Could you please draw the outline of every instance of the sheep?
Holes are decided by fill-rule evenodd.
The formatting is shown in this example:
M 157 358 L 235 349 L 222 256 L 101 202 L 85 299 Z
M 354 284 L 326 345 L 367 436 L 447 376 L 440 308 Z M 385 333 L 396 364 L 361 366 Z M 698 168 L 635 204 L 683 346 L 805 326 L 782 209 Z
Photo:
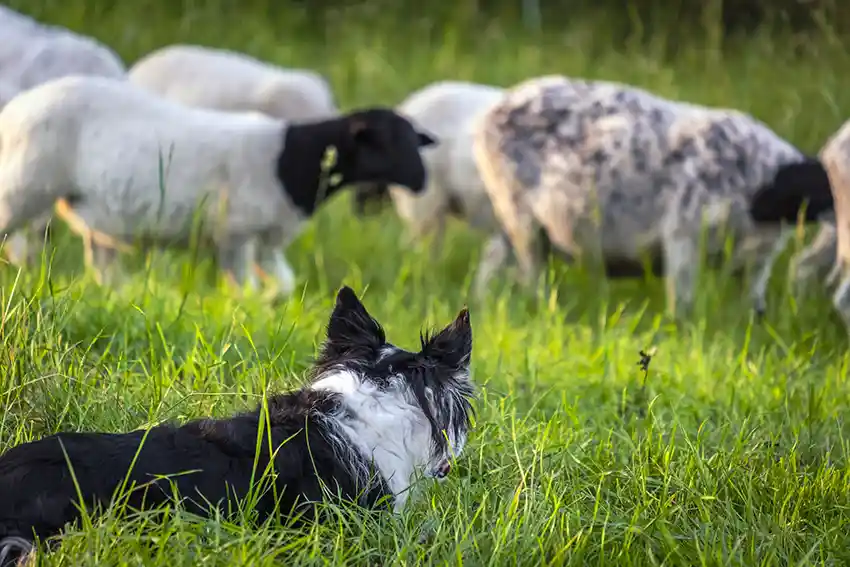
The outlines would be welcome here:
M 0 59 L 0 108 L 16 94 L 51 80 L 69 75 L 94 75 L 119 79 L 126 77 L 126 69 L 122 60 L 113 50 L 92 38 L 81 35 L 61 27 L 44 24 L 4 6 L 0 6 Z M 14 262 L 23 262 L 32 260 L 27 246 L 28 238 L 18 234 L 5 244 L 7 257 Z M 31 223 L 30 231 L 45 238 L 47 228 L 52 216 L 48 213 Z
M 92 38 L 81 35 L 61 27 L 42 24 L 33 19 L 5 7 L 0 7 L 0 33 L 3 37 L 0 47 L 0 67 L 3 80 L 13 85 L 19 91 L 26 90 L 50 80 L 73 74 L 123 78 L 126 74 L 126 68 L 120 57 L 111 49 Z
M 0 78 L 0 110 L 17 94 L 17 90 L 14 85 Z
M 667 310 L 673 317 L 692 309 L 698 267 L 697 254 L 703 227 L 707 228 L 706 253 L 716 257 L 722 250 L 726 235 L 737 237 L 733 265 L 741 269 L 750 258 L 756 260 L 759 270 L 749 294 L 757 315 L 764 314 L 766 289 L 774 262 L 794 233 L 784 222 L 756 218 L 765 211 L 750 209 L 750 199 L 760 191 L 762 210 L 773 197 L 789 208 L 807 199 L 806 221 L 833 207 L 828 178 L 821 163 L 798 150 L 753 117 L 736 110 L 706 107 L 662 98 L 640 88 L 617 83 L 549 75 L 520 82 L 476 122 L 473 151 L 483 181 L 519 266 L 521 283 L 531 285 L 539 270 L 541 240 L 570 261 L 585 257 L 592 262 L 609 261 L 638 263 L 647 256 L 662 263 L 667 282 Z M 483 258 L 476 279 L 477 292 L 481 295 L 504 258 Z
M 454 215 L 464 218 L 474 229 L 491 232 L 499 228 L 472 157 L 472 119 L 502 97 L 503 89 L 491 86 L 457 81 L 439 81 L 416 91 L 396 107 L 397 111 L 417 125 L 437 135 L 441 145 L 423 152 L 427 175 L 426 189 L 420 195 L 414 195 L 400 187 L 373 186 L 360 188 L 355 193 L 358 214 L 366 211 L 369 202 L 375 202 L 384 197 L 390 198 L 398 215 L 408 227 L 410 241 L 416 241 L 430 232 L 435 232 L 435 241 L 432 250 L 435 254 L 441 249 L 447 216 Z
M 821 230 L 812 245 L 801 254 L 796 264 L 798 283 L 803 283 L 814 274 L 825 272 L 828 256 L 832 253 L 832 268 L 826 278 L 826 287 L 835 287 L 832 299 L 833 304 L 850 334 L 850 166 L 850 121 L 846 121 L 826 142 L 819 152 L 819 159 L 826 169 L 834 201 L 834 214 L 823 219 Z M 771 220 L 789 220 L 794 218 L 793 208 L 789 206 L 780 208 L 772 216 Z
M 152 52 L 138 60 L 128 71 L 129 80 L 135 84 L 167 98 L 187 105 L 210 109 L 230 111 L 259 111 L 272 117 L 291 121 L 309 121 L 329 118 L 339 114 L 330 85 L 319 73 L 303 69 L 284 69 L 236 52 L 193 45 L 175 44 Z
M 281 294 L 294 290 L 294 275 L 281 249 L 294 239 L 317 207 L 349 182 L 393 182 L 420 192 L 426 175 L 418 148 L 436 144 L 437 140 L 391 110 L 378 107 L 362 109 L 331 119 L 296 125 L 258 113 L 235 113 L 190 107 L 166 99 L 126 81 L 78 76 L 55 80 L 16 96 L 0 114 L 0 237 L 14 232 L 53 206 L 58 216 L 85 241 L 86 265 L 92 268 L 99 283 L 113 282 L 116 251 L 129 249 L 129 240 L 160 245 L 186 246 L 193 234 L 217 248 L 220 269 L 237 285 L 256 287 L 258 282 L 250 268 L 255 260 L 263 276 L 277 281 Z M 333 147 L 337 156 L 333 164 L 322 163 Z M 191 232 L 194 219 L 201 221 L 197 232 Z

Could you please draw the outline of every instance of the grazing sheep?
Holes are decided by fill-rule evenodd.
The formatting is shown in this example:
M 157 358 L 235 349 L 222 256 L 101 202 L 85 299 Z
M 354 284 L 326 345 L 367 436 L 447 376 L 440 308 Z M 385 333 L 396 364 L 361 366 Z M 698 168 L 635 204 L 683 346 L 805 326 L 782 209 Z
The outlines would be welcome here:
M 478 121 L 474 146 L 476 161 L 496 213 L 510 241 L 524 283 L 530 284 L 539 272 L 541 235 L 570 261 L 584 256 L 593 262 L 611 261 L 639 263 L 642 257 L 661 258 L 668 283 L 668 307 L 672 314 L 692 306 L 698 267 L 697 255 L 703 226 L 707 229 L 706 251 L 714 257 L 721 252 L 726 235 L 735 235 L 737 242 L 733 263 L 741 268 L 750 257 L 759 263 L 758 275 L 750 292 L 757 313 L 764 312 L 767 282 L 775 259 L 793 234 L 783 223 L 757 219 L 758 210 L 750 212 L 750 200 L 762 187 L 765 207 L 772 196 L 783 200 L 775 206 L 790 208 L 808 198 L 807 219 L 812 220 L 833 205 L 828 180 L 821 162 L 806 156 L 756 119 L 735 110 L 710 108 L 663 99 L 644 90 L 617 83 L 546 76 L 519 83 Z M 484 257 L 475 283 L 480 294 L 504 259 Z
M 19 91 L 29 89 L 50 80 L 69 75 L 91 75 L 118 78 L 125 76 L 126 70 L 123 62 L 114 51 L 92 38 L 84 36 L 58 26 L 46 25 L 8 8 L 0 6 L 0 34 L 4 38 L 0 45 L 0 78 L 14 86 Z
M 832 268 L 826 279 L 826 287 L 836 286 L 833 297 L 833 304 L 850 332 L 850 121 L 847 121 L 834 135 L 829 138 L 819 153 L 820 160 L 823 164 L 828 175 L 835 204 L 833 218 L 823 220 L 820 233 L 810 247 L 801 253 L 800 258 L 796 265 L 798 278 L 801 284 L 813 274 L 824 273 L 828 256 L 832 253 Z M 779 213 L 773 217 L 786 219 L 793 218 L 790 208 Z
M 138 60 L 128 72 L 129 80 L 135 84 L 169 99 L 192 106 L 225 111 L 255 111 L 292 122 L 318 120 L 336 116 L 338 112 L 330 86 L 326 79 L 316 72 L 300 69 L 284 69 L 236 52 L 199 46 L 178 44 L 159 49 Z
M 439 252 L 448 215 L 463 217 L 475 229 L 492 232 L 498 228 L 488 197 L 478 173 L 472 154 L 472 129 L 473 119 L 501 98 L 503 90 L 496 87 L 465 82 L 441 81 L 414 92 L 397 107 L 397 111 L 417 125 L 436 135 L 440 140 L 440 145 L 422 152 L 427 174 L 426 189 L 420 194 L 414 195 L 400 187 L 373 186 L 375 190 L 366 195 L 362 189 L 355 194 L 360 207 L 358 212 L 366 210 L 367 201 L 380 199 L 379 194 L 389 195 L 398 214 L 408 227 L 412 242 L 418 240 L 429 232 L 435 231 L 434 253 Z
M 292 241 L 319 205 L 348 182 L 393 182 L 421 192 L 426 178 L 418 147 L 434 144 L 436 140 L 415 130 L 409 122 L 389 109 L 372 108 L 313 123 L 292 124 L 257 113 L 231 113 L 190 107 L 165 99 L 125 81 L 80 76 L 59 79 L 18 95 L 0 114 L 0 236 L 13 232 L 57 204 L 56 211 L 86 242 L 86 262 L 102 278 L 114 263 L 116 248 L 124 248 L 127 240 L 183 246 L 190 240 L 194 214 L 201 204 L 199 241 L 215 243 L 221 268 L 238 283 L 257 284 L 249 268 L 255 259 L 263 271 L 277 279 L 284 294 L 293 290 L 294 276 L 280 249 Z M 330 148 L 336 148 L 336 159 L 322 184 L 322 166 Z
M 125 77 L 126 70 L 123 62 L 113 50 L 92 38 L 78 34 L 62 27 L 44 24 L 4 6 L 0 6 L 0 65 L 0 109 L 18 93 L 54 79 L 70 75 L 90 75 L 110 77 L 116 79 Z M 42 239 L 46 237 L 46 230 L 52 215 L 48 213 L 32 223 L 29 229 L 33 236 L 15 235 L 5 245 L 6 254 L 13 262 L 24 262 L 32 259 L 26 243 L 38 233 Z

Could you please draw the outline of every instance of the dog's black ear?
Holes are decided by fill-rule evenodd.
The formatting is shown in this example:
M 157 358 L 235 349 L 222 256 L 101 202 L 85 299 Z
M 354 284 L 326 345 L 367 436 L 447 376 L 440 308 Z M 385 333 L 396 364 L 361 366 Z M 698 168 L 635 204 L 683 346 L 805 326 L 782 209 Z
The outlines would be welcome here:
M 332 354 L 341 355 L 353 348 L 364 348 L 377 349 L 386 343 L 385 334 L 380 324 L 371 316 L 350 287 L 344 285 L 339 291 L 337 295 L 334 309 L 330 317 L 327 329 L 327 340 L 325 346 L 326 355 Z
M 459 313 L 454 321 L 434 336 L 429 338 L 422 338 L 422 354 L 440 364 L 453 370 L 463 370 L 469 367 L 472 349 L 472 328 L 468 309 L 464 308 Z

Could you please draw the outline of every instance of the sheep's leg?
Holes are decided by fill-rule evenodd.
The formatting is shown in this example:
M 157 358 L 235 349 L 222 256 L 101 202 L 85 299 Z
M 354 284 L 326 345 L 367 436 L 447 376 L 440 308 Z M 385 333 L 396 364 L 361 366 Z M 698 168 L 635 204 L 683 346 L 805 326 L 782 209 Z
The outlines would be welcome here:
M 30 266 L 36 263 L 39 256 L 39 252 L 49 240 L 48 228 L 52 215 L 49 211 L 37 217 L 27 227 L 8 235 L 4 249 L 6 257 L 12 264 L 22 266 Z
M 793 258 L 791 262 L 791 273 L 790 278 L 794 283 L 795 292 L 799 295 L 805 292 L 811 280 L 827 273 L 832 274 L 830 267 L 834 265 L 837 252 L 837 236 L 835 224 L 824 222 L 812 243 Z M 826 287 L 832 287 L 827 276 Z
M 436 220 L 436 224 L 433 235 L 433 239 L 431 245 L 431 260 L 436 261 L 439 259 L 444 245 L 447 220 L 447 214 L 441 213 Z
M 57 201 L 55 209 L 57 216 L 61 218 L 75 234 L 79 235 L 83 239 L 84 249 L 84 260 L 86 268 L 92 271 L 96 282 L 100 285 L 107 285 L 114 284 L 116 280 L 117 258 L 118 250 L 130 251 L 130 247 L 116 239 L 91 228 L 91 223 L 89 219 L 97 219 L 101 214 L 80 204 L 72 206 L 64 198 Z
M 295 289 L 296 283 L 295 273 L 286 259 L 282 249 L 282 244 L 280 239 L 276 238 L 261 237 L 257 252 L 258 270 L 262 279 L 273 278 L 277 283 L 280 294 L 284 296 L 290 296 Z
M 218 255 L 219 269 L 223 272 L 230 282 L 238 288 L 248 287 L 250 289 L 258 289 L 258 283 L 252 268 L 255 256 L 255 244 L 254 235 L 241 235 L 237 236 L 231 236 L 218 244 Z
M 531 210 L 515 210 L 511 223 L 505 223 L 506 233 L 519 269 L 519 280 L 522 286 L 526 288 L 532 287 L 540 271 L 541 246 L 540 237 L 540 227 Z
M 755 314 L 759 317 L 763 316 L 766 310 L 766 302 L 767 288 L 777 259 L 786 248 L 793 235 L 793 227 L 783 226 L 777 231 L 773 229 L 756 236 L 756 245 L 746 250 L 741 250 L 736 261 L 743 265 L 747 258 L 753 258 L 757 269 L 755 279 L 750 290 L 750 298 Z
M 698 257 L 699 245 L 699 239 L 692 229 L 679 219 L 669 215 L 668 220 L 663 223 L 662 229 L 663 249 L 665 265 L 667 305 L 668 313 L 673 317 L 687 313 L 692 308 L 695 288 L 699 267 Z
M 288 296 L 294 291 L 296 284 L 296 277 L 293 270 L 287 260 L 283 251 L 287 241 L 285 233 L 279 230 L 271 230 L 261 234 L 258 239 L 258 247 L 256 253 L 257 264 L 256 268 L 261 278 L 265 280 L 272 279 L 276 280 L 278 289 L 281 295 Z
M 849 334 L 850 334 L 850 276 L 846 275 L 841 281 L 833 297 L 833 305 L 841 317 Z
M 497 233 L 490 238 L 484 248 L 475 279 L 474 283 L 475 293 L 478 298 L 483 298 L 488 284 L 496 272 L 502 268 L 507 262 L 511 254 L 510 243 L 506 235 L 502 233 Z
M 4 246 L 4 254 L 11 264 L 18 266 L 23 266 L 29 264 L 29 261 L 34 258 L 35 254 L 31 250 L 31 238 L 25 229 L 8 235 Z
M 834 259 L 833 267 L 832 268 L 826 277 L 825 282 L 825 287 L 830 288 L 836 287 L 840 280 L 841 275 L 843 272 L 842 263 Z
M 87 253 L 89 265 L 93 268 L 96 280 L 100 285 L 109 286 L 115 286 L 118 282 L 118 251 L 114 248 L 99 244 L 95 238 L 86 240 Z
M 28 206 L 14 207 L 14 202 L 10 203 L 8 198 L 3 211 L 13 216 L 9 216 L 9 222 L 3 224 L 8 228 L 5 232 L 6 238 L 4 245 L 4 254 L 11 263 L 20 266 L 33 264 L 38 256 L 37 250 L 42 249 L 37 245 L 39 241 L 46 243 L 48 235 L 46 230 L 52 217 L 50 210 L 35 215 L 29 222 L 29 226 L 20 226 L 21 222 L 25 223 L 33 215 L 34 209 Z

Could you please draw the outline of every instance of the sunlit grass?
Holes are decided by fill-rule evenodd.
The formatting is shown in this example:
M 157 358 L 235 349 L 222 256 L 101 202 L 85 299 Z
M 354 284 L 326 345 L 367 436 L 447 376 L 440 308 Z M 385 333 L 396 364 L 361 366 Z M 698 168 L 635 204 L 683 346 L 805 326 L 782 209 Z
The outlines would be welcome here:
M 262 298 L 237 299 L 214 281 L 208 259 L 191 266 L 186 253 L 170 251 L 127 259 L 135 277 L 119 290 L 102 289 L 82 275 L 80 241 L 61 231 L 47 277 L 1 267 L 0 450 L 60 430 L 126 431 L 166 420 L 228 414 L 254 405 L 265 390 L 296 386 L 319 340 L 339 284 L 354 286 L 395 343 L 413 347 L 421 325 L 445 325 L 465 302 L 471 305 L 474 330 L 474 378 L 482 388 L 476 432 L 449 481 L 438 488 L 428 485 L 400 519 L 339 510 L 335 522 L 303 530 L 196 519 L 178 512 L 118 522 L 110 514 L 86 528 L 72 528 L 57 552 L 42 557 L 45 565 L 309 565 L 340 564 L 599 565 L 842 564 L 850 560 L 850 496 L 846 415 L 850 395 L 847 339 L 824 294 L 813 293 L 798 305 L 787 292 L 784 261 L 774 274 L 765 321 L 754 322 L 742 284 L 711 273 L 703 279 L 693 320 L 674 327 L 663 318 L 663 287 L 659 281 L 620 282 L 603 287 L 588 274 L 556 265 L 557 294 L 543 298 L 503 288 L 485 305 L 473 303 L 467 291 L 483 239 L 458 224 L 450 227 L 449 244 L 439 261 L 431 262 L 427 242 L 413 250 L 402 247 L 402 227 L 391 211 L 363 221 L 352 218 L 347 194 L 325 208 L 287 253 L 301 284 L 291 299 L 271 308 Z M 533 38 L 492 24 L 478 27 L 474 38 L 461 28 L 436 29 L 416 17 L 400 26 L 366 8 L 339 20 L 320 40 L 305 29 L 305 18 L 282 9 L 197 8 L 176 16 L 164 8 L 129 2 L 108 11 L 72 2 L 13 2 L 16 7 L 108 42 L 128 61 L 167 43 L 188 42 L 233 48 L 288 66 L 313 67 L 328 75 L 344 107 L 396 103 L 412 90 L 435 80 L 450 78 L 506 85 L 544 72 L 603 78 L 643 85 L 667 96 L 748 110 L 810 153 L 844 121 L 850 100 L 843 73 L 850 57 L 826 35 L 795 56 L 790 43 L 758 33 L 723 53 L 704 45 L 680 46 L 671 61 L 662 37 L 624 51 L 611 48 L 602 22 L 577 23 L 559 34 Z M 657 348 L 646 381 L 638 366 L 640 349 Z

